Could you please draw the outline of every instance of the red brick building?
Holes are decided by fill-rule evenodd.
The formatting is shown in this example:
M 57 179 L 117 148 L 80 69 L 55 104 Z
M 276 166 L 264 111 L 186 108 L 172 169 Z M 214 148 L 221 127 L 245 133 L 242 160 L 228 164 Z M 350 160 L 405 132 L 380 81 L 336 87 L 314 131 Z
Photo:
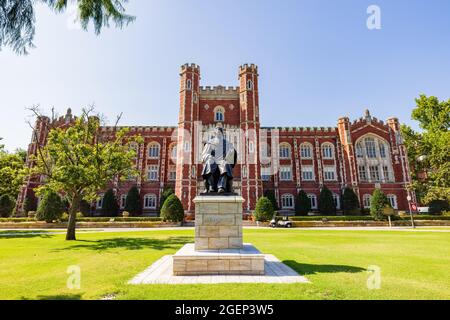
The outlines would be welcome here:
M 308 128 L 298 127 L 261 127 L 259 112 L 258 69 L 254 64 L 239 67 L 239 87 L 200 87 L 200 66 L 193 64 L 184 64 L 180 71 L 180 109 L 177 127 L 135 126 L 130 128 L 133 135 L 141 135 L 145 142 L 136 146 L 137 154 L 136 166 L 141 174 L 138 178 L 124 182 L 112 182 L 122 208 L 129 188 L 135 185 L 139 188 L 144 214 L 151 215 L 158 213 L 160 196 L 165 187 L 173 188 L 183 204 L 188 215 L 194 211 L 193 199 L 203 188 L 201 173 L 202 165 L 199 155 L 211 129 L 220 124 L 225 130 L 229 140 L 234 143 L 239 155 L 238 164 L 234 170 L 233 189 L 245 198 L 244 211 L 249 212 L 254 209 L 256 201 L 268 189 L 275 193 L 280 209 L 293 210 L 295 196 L 301 188 L 308 194 L 313 210 L 317 209 L 320 190 L 325 185 L 333 192 L 338 211 L 341 207 L 341 196 L 343 188 L 351 186 L 359 197 L 361 205 L 367 208 L 370 204 L 370 196 L 376 188 L 381 188 L 388 196 L 394 208 L 406 211 L 408 207 L 406 186 L 410 183 L 410 171 L 406 152 L 399 129 L 399 119 L 391 118 L 384 122 L 372 117 L 367 110 L 362 118 L 352 121 L 345 117 L 338 119 L 336 127 L 327 128 L 321 127 Z M 36 144 L 45 144 L 47 132 L 45 122 L 51 121 L 43 116 L 36 123 L 37 136 L 29 146 L 28 154 L 36 154 Z M 18 199 L 19 208 L 26 195 L 34 197 L 33 188 L 41 182 L 31 179 L 23 187 Z M 73 119 L 70 109 L 66 116 L 57 120 L 56 126 L 69 125 Z M 101 127 L 102 132 L 107 135 L 113 132 L 113 127 Z M 102 207 L 100 195 L 97 207 Z

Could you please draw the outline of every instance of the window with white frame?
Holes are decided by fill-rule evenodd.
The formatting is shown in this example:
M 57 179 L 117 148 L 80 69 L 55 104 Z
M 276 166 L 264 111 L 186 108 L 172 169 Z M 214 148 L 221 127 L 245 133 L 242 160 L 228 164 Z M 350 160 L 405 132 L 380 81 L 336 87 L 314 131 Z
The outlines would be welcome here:
M 169 165 L 168 180 L 173 181 L 177 180 L 176 179 L 176 167 L 175 165 L 171 165 L 170 167 Z
M 367 179 L 366 166 L 362 165 L 359 165 L 358 168 L 359 177 L 360 181 L 367 181 Z
M 289 144 L 281 144 L 279 148 L 279 153 L 280 159 L 290 159 L 290 155 L 291 149 Z
M 312 146 L 310 144 L 306 143 L 305 143 L 301 145 L 300 150 L 300 155 L 302 159 L 312 159 Z
M 308 194 L 308 197 L 310 201 L 311 206 L 311 210 L 312 209 L 314 210 L 318 208 L 317 201 L 317 196 L 314 194 Z
M 390 182 L 392 181 L 392 176 L 390 171 L 389 166 L 383 166 L 383 173 L 385 181 Z
M 291 194 L 283 194 L 281 198 L 282 208 L 285 209 L 293 209 L 294 207 L 294 196 Z
M 218 122 L 223 122 L 224 120 L 224 113 L 223 109 L 220 109 L 220 108 L 215 111 L 215 121 Z
M 374 166 L 369 166 L 370 177 L 371 181 L 378 181 L 382 180 L 380 178 L 379 166 L 377 165 L 372 165 Z
M 174 163 L 176 162 L 177 156 L 177 146 L 175 145 L 173 145 L 170 150 L 170 156 Z
M 387 195 L 387 198 L 392 208 L 397 209 L 398 209 L 397 200 L 397 199 L 396 195 L 395 195 L 389 194 L 391 195 Z
M 264 181 L 270 181 L 271 175 L 271 169 L 270 165 L 266 165 L 261 167 L 261 180 Z
M 144 197 L 144 209 L 156 209 L 157 202 L 157 198 L 155 194 L 146 194 Z
M 157 181 L 158 179 L 158 165 L 150 165 L 148 168 L 148 180 L 151 181 Z
M 102 209 L 104 197 L 104 194 L 99 194 L 96 202 L 96 208 L 98 209 Z
M 390 158 L 389 144 L 386 140 L 371 134 L 369 134 L 359 139 L 356 143 L 356 150 L 358 170 L 361 181 L 378 182 L 392 183 L 394 180 L 391 157 Z
M 386 158 L 386 147 L 384 143 L 380 141 L 379 142 L 379 147 L 380 157 L 382 158 Z
M 329 143 L 326 143 L 322 145 L 322 157 L 325 159 L 333 159 L 333 153 L 334 155 L 333 149 L 334 149 L 333 145 Z
M 335 181 L 337 180 L 336 173 L 336 167 L 334 166 L 324 166 L 324 180 L 327 181 Z
M 160 145 L 158 143 L 154 142 L 152 143 L 150 143 L 148 147 L 148 152 L 149 158 L 159 158 L 160 150 Z
M 340 195 L 333 193 L 333 201 L 336 209 L 339 210 L 341 209 L 340 198 L 341 198 Z
M 126 194 L 122 194 L 120 197 L 120 209 L 125 209 L 126 205 L 127 194 L 126 196 Z
M 356 145 L 356 154 L 357 158 L 363 158 L 364 156 L 364 150 L 363 146 L 361 142 L 358 142 Z
M 187 90 L 191 90 L 192 86 L 192 82 L 191 79 L 188 79 L 186 83 L 186 86 Z
M 292 170 L 291 166 L 281 166 L 280 169 L 280 180 L 283 181 L 288 181 L 292 180 Z
M 363 207 L 366 209 L 370 208 L 371 204 L 371 196 L 370 194 L 367 194 L 363 195 Z
M 313 166 L 302 166 L 301 170 L 302 176 L 302 180 L 307 181 L 314 181 L 314 170 Z
M 376 152 L 375 139 L 370 137 L 366 138 L 365 140 L 366 154 L 368 158 L 376 158 Z

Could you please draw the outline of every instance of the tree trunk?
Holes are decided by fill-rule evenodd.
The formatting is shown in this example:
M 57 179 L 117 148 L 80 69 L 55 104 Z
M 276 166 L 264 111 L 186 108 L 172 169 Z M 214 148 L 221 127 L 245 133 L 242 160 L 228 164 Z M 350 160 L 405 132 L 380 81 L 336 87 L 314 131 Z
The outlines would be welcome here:
M 66 240 L 76 240 L 76 232 L 75 234 L 76 228 L 76 216 L 78 209 L 79 204 L 80 202 L 78 196 L 75 196 L 72 201 L 69 210 L 69 216 L 67 230 L 66 236 Z

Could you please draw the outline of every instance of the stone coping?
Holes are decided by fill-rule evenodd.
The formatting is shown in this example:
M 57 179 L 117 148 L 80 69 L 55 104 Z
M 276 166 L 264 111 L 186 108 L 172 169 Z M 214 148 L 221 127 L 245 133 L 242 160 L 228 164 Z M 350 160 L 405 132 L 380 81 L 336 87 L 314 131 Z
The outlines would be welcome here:
M 195 250 L 195 246 L 192 242 L 183 246 L 174 256 L 174 258 L 180 257 L 183 258 L 191 258 L 193 259 L 202 257 L 203 259 L 208 258 L 215 259 L 219 257 L 234 258 L 257 258 L 264 257 L 264 254 L 263 254 L 251 244 L 245 243 L 241 249 L 217 249 L 199 250 Z
M 196 196 L 193 200 L 194 203 L 211 203 L 209 202 L 216 203 L 242 203 L 245 201 L 243 197 L 238 195 L 234 196 L 234 195 L 223 196 L 217 195 L 198 195 L 200 196 Z

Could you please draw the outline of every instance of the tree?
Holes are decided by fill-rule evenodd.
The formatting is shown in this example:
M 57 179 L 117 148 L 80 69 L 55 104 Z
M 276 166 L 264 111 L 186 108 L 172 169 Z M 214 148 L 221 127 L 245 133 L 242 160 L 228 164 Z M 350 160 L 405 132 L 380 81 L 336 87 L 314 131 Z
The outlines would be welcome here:
M 183 221 L 184 217 L 184 210 L 181 202 L 178 197 L 174 194 L 171 194 L 166 200 L 161 210 L 161 216 L 164 220 L 169 221 L 174 221 L 176 222 Z
M 267 190 L 264 192 L 264 196 L 270 200 L 272 204 L 273 208 L 275 211 L 279 210 L 278 204 L 276 199 L 275 194 L 273 190 Z
M 104 195 L 103 199 L 102 208 L 102 215 L 105 216 L 117 216 L 119 211 L 119 207 L 116 196 L 113 190 L 114 189 L 108 189 Z
M 35 5 L 39 3 L 47 4 L 52 9 L 60 13 L 65 11 L 70 2 L 66 0 L 0 0 L 0 51 L 3 46 L 9 46 L 18 54 L 27 54 L 29 49 L 34 47 L 33 41 L 35 34 Z M 134 21 L 135 17 L 125 14 L 124 4 L 129 0 L 76 0 L 78 9 L 78 15 L 79 21 L 83 29 L 87 30 L 89 23 L 93 22 L 95 33 L 99 34 L 102 28 L 108 26 L 111 19 L 117 27 L 121 28 L 131 22 Z
M 170 195 L 174 194 L 174 190 L 172 188 L 168 187 L 166 187 L 162 193 L 160 200 L 160 208 L 162 208 L 164 204 L 164 203 Z
M 5 194 L 0 196 L 0 217 L 7 217 L 11 216 L 14 206 L 14 200 L 7 194 Z
M 295 204 L 295 209 L 296 215 L 300 215 L 305 216 L 308 214 L 311 209 L 311 202 L 306 193 L 304 190 L 300 190 L 297 196 Z
M 343 197 L 342 195 L 344 213 L 347 214 L 354 214 L 359 213 L 360 209 L 360 206 L 358 197 L 352 188 L 346 187 L 343 192 Z
M 390 206 L 389 202 L 385 194 L 379 189 L 375 189 L 371 198 L 370 205 L 370 213 L 374 219 L 379 220 L 385 219 L 384 218 L 384 216 L 383 211 L 386 206 Z
M 142 209 L 141 207 L 140 196 L 138 188 L 136 186 L 132 186 L 134 187 L 131 187 L 127 194 L 125 209 L 125 211 L 129 212 L 132 216 L 136 216 L 141 213 Z
M 12 153 L 7 152 L 3 150 L 0 150 L 0 195 L 4 195 L 6 194 L 13 198 L 17 198 L 18 193 L 23 183 L 24 175 L 25 177 L 24 162 L 23 155 L 21 150 L 17 150 L 16 152 Z
M 23 208 L 24 213 L 26 214 L 30 211 L 36 211 L 37 209 L 37 205 L 35 199 L 29 196 L 26 196 L 24 201 Z
M 332 192 L 325 186 L 324 186 L 321 191 L 319 197 L 318 204 L 319 212 L 323 215 L 334 215 L 336 212 L 336 207 L 334 201 Z
M 265 197 L 260 197 L 257 202 L 256 205 L 254 213 L 254 217 L 256 221 L 262 221 L 262 222 L 266 221 L 271 220 L 274 214 L 274 209 L 272 203 L 269 198 Z
M 450 99 L 447 101 L 440 101 L 437 97 L 421 95 L 416 101 L 416 107 L 412 112 L 412 119 L 418 121 L 423 132 L 416 132 L 409 127 L 404 125 L 401 129 L 410 164 L 412 169 L 412 184 L 410 188 L 415 190 L 418 198 L 421 203 L 427 204 L 434 200 L 444 200 L 450 203 Z
M 83 110 L 82 114 L 74 120 L 73 124 L 67 128 L 50 128 L 46 145 L 42 146 L 38 145 L 37 156 L 32 159 L 34 165 L 30 170 L 30 174 L 41 176 L 45 179 L 45 183 L 37 189 L 37 194 L 43 194 L 47 189 L 55 192 L 64 194 L 69 204 L 69 215 L 66 240 L 76 240 L 75 232 L 76 218 L 80 203 L 83 199 L 90 202 L 96 201 L 98 191 L 106 188 L 107 184 L 115 178 L 122 180 L 137 173 L 134 169 L 134 153 L 128 145 L 135 141 L 141 141 L 138 137 L 127 136 L 129 130 L 125 128 L 121 129 L 117 128 L 117 124 L 120 119 L 120 115 L 113 128 L 113 135 L 106 138 L 99 129 L 99 116 L 93 116 L 93 107 Z M 35 114 L 40 116 L 36 109 L 32 109 Z
M 61 218 L 64 210 L 64 205 L 62 200 L 60 196 L 54 191 L 49 189 L 42 195 L 41 200 L 37 209 L 36 216 L 36 220 L 41 221 L 47 221 L 45 222 L 50 223 L 54 220 Z

